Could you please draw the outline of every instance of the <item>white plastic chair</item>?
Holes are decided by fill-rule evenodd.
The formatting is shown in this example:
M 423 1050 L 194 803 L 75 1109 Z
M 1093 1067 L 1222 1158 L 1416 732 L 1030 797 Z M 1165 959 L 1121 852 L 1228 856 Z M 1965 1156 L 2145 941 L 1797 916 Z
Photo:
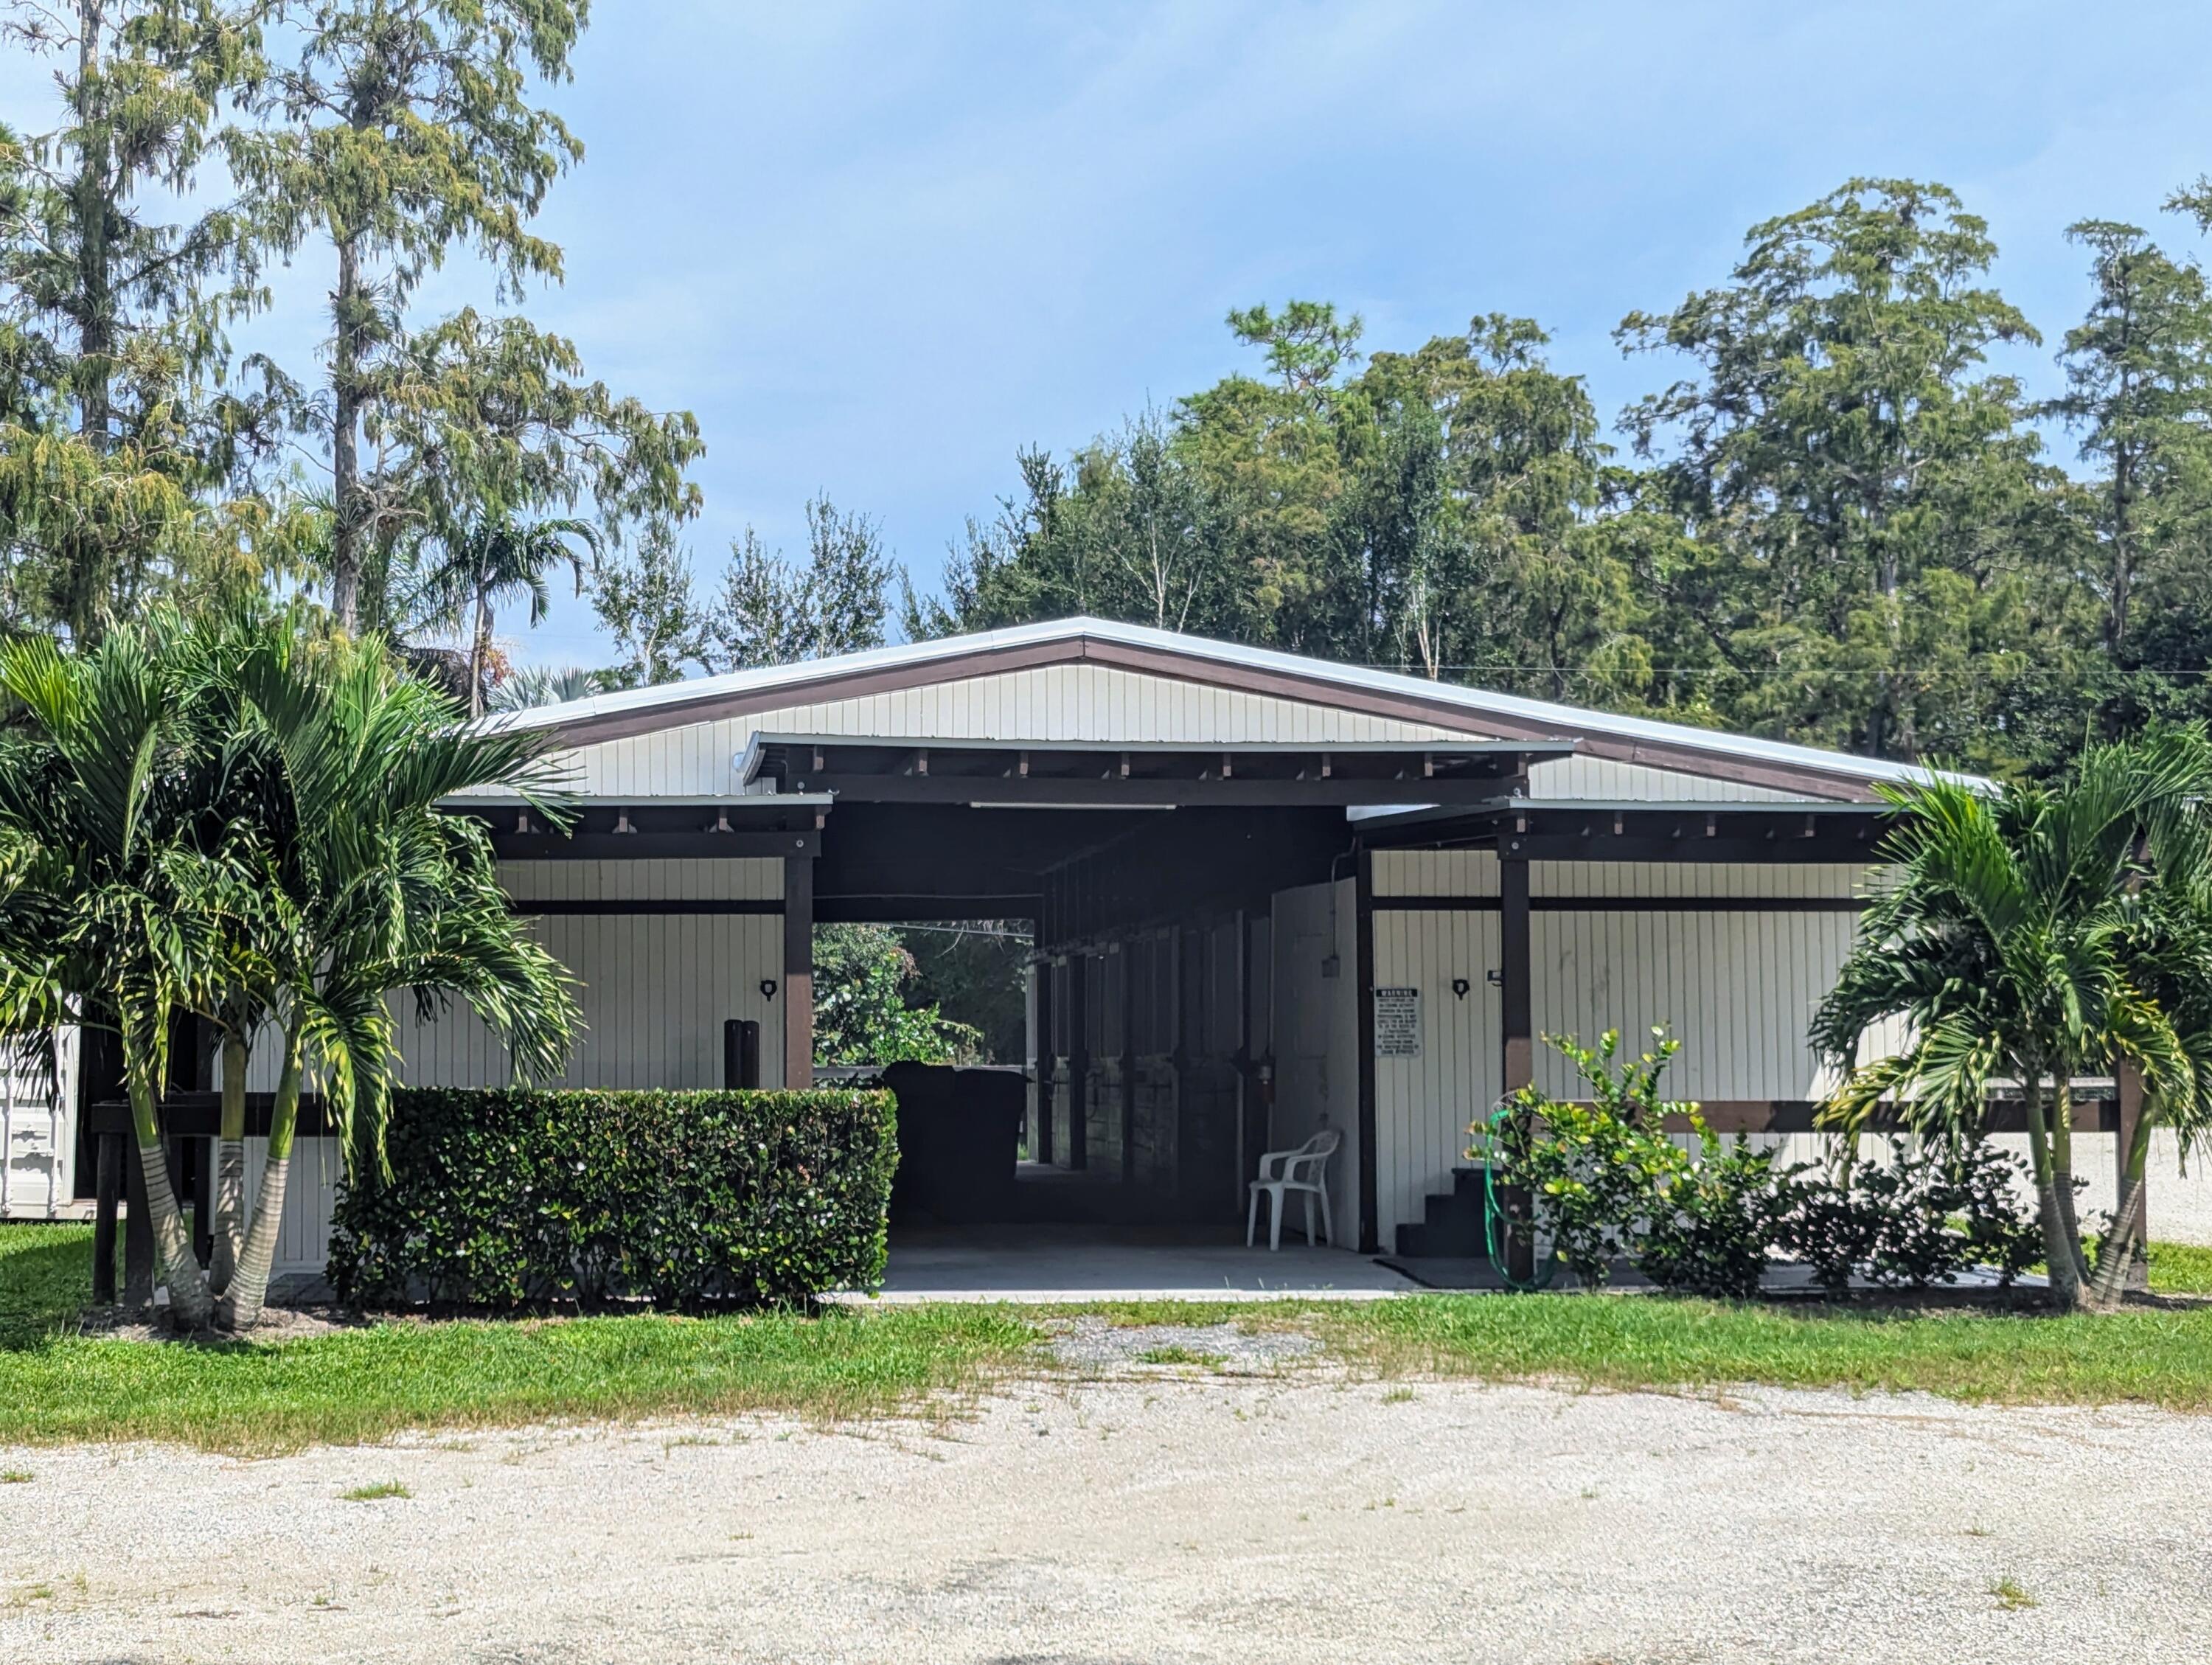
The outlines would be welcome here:
M 1315 1243 L 1315 1200 L 1319 1200 L 1323 1240 L 1333 1246 L 1334 1237 L 1327 1184 L 1327 1164 L 1341 1144 L 1341 1132 L 1336 1129 L 1323 1129 L 1295 1150 L 1263 1153 L 1259 1161 L 1259 1177 L 1249 1183 L 1247 1248 L 1254 1246 L 1261 1197 L 1264 1192 L 1270 1200 L 1270 1250 L 1279 1251 L 1283 1209 L 1286 1193 L 1304 1194 L 1306 1237 L 1309 1247 Z

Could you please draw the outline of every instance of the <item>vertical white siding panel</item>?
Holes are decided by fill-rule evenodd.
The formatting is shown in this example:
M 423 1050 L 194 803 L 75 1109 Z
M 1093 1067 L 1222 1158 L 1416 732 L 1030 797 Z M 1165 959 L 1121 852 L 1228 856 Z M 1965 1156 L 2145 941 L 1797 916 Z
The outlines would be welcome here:
M 1465 1161 L 1470 1127 L 1485 1115 L 1503 1091 L 1497 992 L 1486 975 L 1499 961 L 1499 917 L 1495 911 L 1403 910 L 1378 906 L 1375 913 L 1376 986 L 1417 987 L 1421 993 L 1423 1047 L 1419 1057 L 1376 1059 L 1378 1236 L 1386 1252 L 1394 1247 L 1396 1225 L 1422 1219 L 1425 1196 L 1450 1188 L 1453 1169 Z M 1467 979 L 1470 991 L 1462 1000 L 1451 989 L 1455 976 Z
M 1801 1098 L 1816 1096 L 1820 1085 L 1806 1035 L 1813 1011 L 1850 947 L 1852 921 L 1849 914 L 1692 911 L 1583 912 L 1539 911 L 1531 919 L 1534 1017 L 1539 1030 L 1569 1034 L 1590 1045 L 1607 1027 L 1620 1030 L 1625 1054 L 1647 1049 L 1653 1024 L 1664 1024 L 1683 1042 L 1667 1080 L 1677 1095 L 1708 1099 Z M 1537 1059 L 1538 1080 L 1548 1092 L 1570 1093 L 1576 1085 L 1572 1067 L 1547 1047 Z
M 842 701 L 808 702 L 577 748 L 562 755 L 576 791 L 599 796 L 707 795 L 737 790 L 733 760 L 755 732 L 809 732 L 923 738 L 1144 740 L 1233 743 L 1410 740 L 1479 738 L 1481 731 L 1386 720 L 1321 703 L 1243 692 L 1083 662 L 994 674 Z M 1645 769 L 1641 789 L 1607 793 L 1612 796 L 1681 796 L 1683 777 Z M 1568 767 L 1595 765 L 1596 760 L 1575 759 Z

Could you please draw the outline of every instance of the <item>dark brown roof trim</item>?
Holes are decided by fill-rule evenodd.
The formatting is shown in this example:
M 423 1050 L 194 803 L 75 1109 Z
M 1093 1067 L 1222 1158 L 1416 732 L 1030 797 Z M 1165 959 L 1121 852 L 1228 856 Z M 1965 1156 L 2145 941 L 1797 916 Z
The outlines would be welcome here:
M 888 665 L 736 692 L 704 692 L 696 699 L 586 718 L 556 731 L 567 745 L 591 744 L 768 710 L 894 693 L 947 681 L 1085 661 L 1231 691 L 1285 698 L 1365 715 L 1434 726 L 1476 738 L 1575 740 L 1578 754 L 1837 801 L 1874 801 L 1877 796 L 1869 783 L 1846 775 L 1791 764 L 1723 756 L 1693 746 L 1626 738 L 1585 727 L 1541 723 L 1498 714 L 1474 714 L 1447 699 L 1346 687 L 1320 671 L 1309 675 L 1231 664 L 1133 644 L 1073 636 L 1058 641 L 984 647 L 909 664 Z

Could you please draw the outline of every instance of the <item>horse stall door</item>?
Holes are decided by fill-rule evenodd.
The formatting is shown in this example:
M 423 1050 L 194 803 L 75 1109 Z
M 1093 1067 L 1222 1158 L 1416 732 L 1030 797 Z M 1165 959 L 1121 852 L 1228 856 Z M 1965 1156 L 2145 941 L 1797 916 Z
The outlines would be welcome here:
M 1207 1220 L 1241 1218 L 1243 1180 L 1239 1162 L 1243 1027 L 1243 977 L 1239 921 L 1233 917 L 1178 932 L 1180 963 L 1176 993 L 1179 998 L 1178 1075 L 1181 1091 L 1177 1164 L 1179 1191 L 1188 1218 Z

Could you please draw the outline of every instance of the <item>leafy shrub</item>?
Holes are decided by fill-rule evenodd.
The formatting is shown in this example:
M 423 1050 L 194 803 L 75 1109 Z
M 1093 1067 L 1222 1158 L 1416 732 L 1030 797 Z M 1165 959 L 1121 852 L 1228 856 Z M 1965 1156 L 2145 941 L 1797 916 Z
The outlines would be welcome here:
M 1620 1032 L 1607 1030 L 1593 1048 L 1571 1037 L 1547 1034 L 1545 1040 L 1575 1064 L 1590 1094 L 1588 1103 L 1553 1100 L 1531 1085 L 1513 1095 L 1491 1152 L 1509 1184 L 1527 1192 L 1540 1229 L 1551 1236 L 1555 1255 L 1589 1288 L 1607 1284 L 1614 1256 L 1638 1254 L 1651 1212 L 1687 1164 L 1684 1154 L 1662 1131 L 1666 1115 L 1690 1113 L 1695 1106 L 1660 1100 L 1659 1080 L 1680 1043 L 1656 1029 L 1656 1048 L 1617 1066 Z
M 1990 1266 L 2007 1285 L 2043 1254 L 2039 1229 L 2021 1206 L 2022 1164 L 1983 1141 L 1930 1143 L 1916 1152 L 1902 1137 L 1895 1137 L 1887 1163 L 1851 1162 L 1829 1176 L 1799 1183 L 1778 1235 L 1782 1248 L 1810 1267 L 1824 1291 L 1835 1299 L 1844 1296 L 1854 1272 L 1879 1286 L 1920 1288 L 1954 1282 L 1960 1273 L 1977 1265 Z
M 1791 1191 L 1798 1167 L 1777 1170 L 1773 1152 L 1753 1149 L 1743 1137 L 1723 1142 L 1692 1105 L 1688 1115 L 1701 1147 L 1698 1158 L 1671 1145 L 1680 1165 L 1662 1179 L 1635 1259 L 1639 1271 L 1662 1288 L 1724 1298 L 1746 1299 L 1756 1296 L 1778 1227 L 1790 1211 Z
M 396 1093 L 388 1135 L 391 1175 L 343 1185 L 334 1213 L 328 1276 L 342 1299 L 369 1304 L 414 1300 L 505 1308 L 572 1299 L 589 1305 L 623 1295 L 647 1295 L 665 1306 L 690 1309 L 713 1299 L 781 1303 L 879 1281 L 884 1261 L 886 1208 L 896 1154 L 892 1098 L 881 1091 L 639 1091 L 417 1089 Z
M 2042 1255 L 2040 1231 L 2021 1207 L 2021 1164 L 1983 1141 L 1931 1145 L 1917 1152 L 1894 1139 L 1887 1164 L 1854 1163 L 1820 1177 L 1808 1164 L 1778 1167 L 1774 1155 L 1714 1133 L 1692 1103 L 1662 1100 L 1660 1081 L 1680 1044 L 1655 1028 L 1656 1048 L 1620 1064 L 1618 1031 L 1607 1031 L 1593 1048 L 1556 1035 L 1544 1038 L 1574 1063 L 1589 1094 L 1586 1103 L 1552 1100 L 1532 1087 L 1514 1095 L 1490 1151 L 1507 1183 L 1524 1191 L 1558 1257 L 1589 1288 L 1605 1285 L 1615 1257 L 1626 1257 L 1660 1287 L 1734 1299 L 1755 1295 L 1772 1249 L 1803 1261 L 1832 1297 L 1844 1297 L 1855 1273 L 1881 1286 L 1920 1288 L 1953 1282 L 1971 1266 L 1990 1266 L 2007 1285 Z M 1663 1131 L 1669 1115 L 1685 1121 L 1699 1144 L 1693 1155 Z

